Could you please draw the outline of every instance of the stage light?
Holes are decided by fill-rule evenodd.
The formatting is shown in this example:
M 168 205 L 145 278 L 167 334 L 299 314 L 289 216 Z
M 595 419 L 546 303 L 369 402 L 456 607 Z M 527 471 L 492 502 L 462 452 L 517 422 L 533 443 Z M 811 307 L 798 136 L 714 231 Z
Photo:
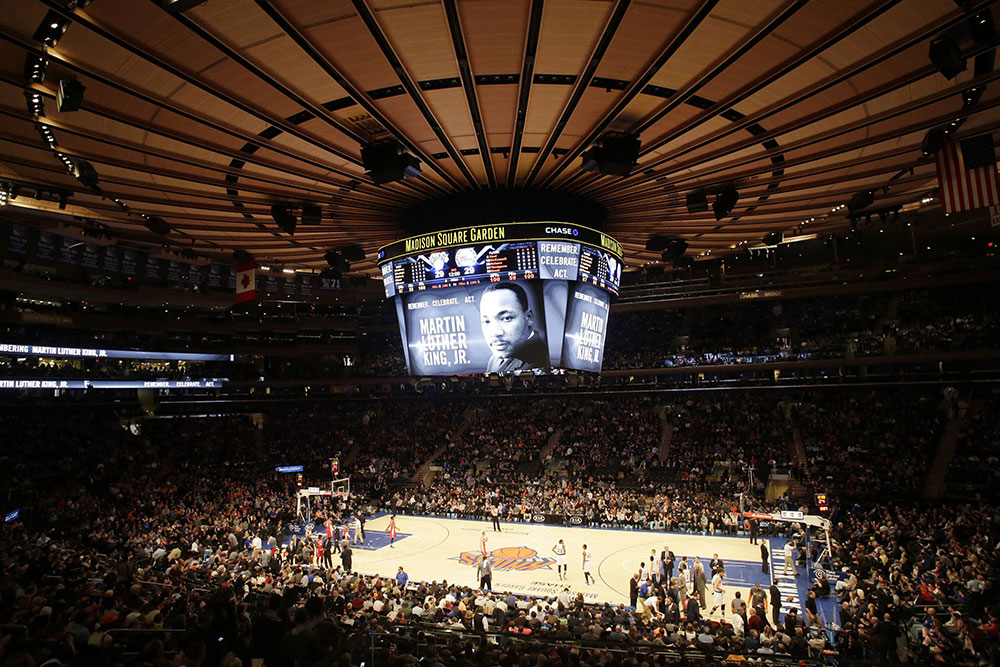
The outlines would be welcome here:
M 762 240 L 765 245 L 776 245 L 780 244 L 783 240 L 783 233 L 779 231 L 771 232 L 765 234 Z
M 9 184 L 5 183 L 0 183 L 0 206 L 4 206 L 7 205 L 10 194 L 10 188 Z
M 40 83 L 44 82 L 47 68 L 47 60 L 41 56 L 30 53 L 26 56 L 24 71 L 24 75 L 25 79 L 33 83 Z
M 598 144 L 582 154 L 582 163 L 581 168 L 585 171 L 597 172 L 603 175 L 628 176 L 636 165 L 641 146 L 640 138 L 634 134 L 618 132 L 608 132 L 598 140 Z
M 68 112 L 77 111 L 82 104 L 85 86 L 76 79 L 72 78 L 70 79 L 64 79 L 60 81 L 57 96 L 57 107 L 60 112 Z
M 295 216 L 292 212 L 290 205 L 281 203 L 276 203 L 271 206 L 271 214 L 274 221 L 281 230 L 289 235 L 293 235 L 295 231 L 297 222 Z
M 28 110 L 32 121 L 37 121 L 39 117 L 44 116 L 45 114 L 44 104 L 41 95 L 31 90 L 25 91 L 25 96 Z
M 69 27 L 70 21 L 62 16 L 58 13 L 50 10 L 45 16 L 33 35 L 33 39 L 50 47 L 54 47 Z
M 374 184 L 379 185 L 414 177 L 420 174 L 420 161 L 404 151 L 402 145 L 394 139 L 388 139 L 364 145 L 361 150 L 362 164 Z
M 732 187 L 726 187 L 718 193 L 712 207 L 716 221 L 720 221 L 725 217 L 731 213 L 739 198 L 738 192 Z

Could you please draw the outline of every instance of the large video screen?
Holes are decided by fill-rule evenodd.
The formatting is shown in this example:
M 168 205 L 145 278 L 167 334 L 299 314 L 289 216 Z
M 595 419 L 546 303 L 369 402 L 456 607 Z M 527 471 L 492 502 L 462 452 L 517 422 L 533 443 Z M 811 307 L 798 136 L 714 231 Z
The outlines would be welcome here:
M 557 368 L 600 372 L 611 300 L 618 293 L 623 265 L 621 245 L 607 235 L 587 228 L 555 222 L 551 223 L 517 223 L 465 228 L 405 239 L 379 249 L 379 261 L 387 298 L 395 301 L 408 373 L 418 376 L 487 373 L 543 373 Z

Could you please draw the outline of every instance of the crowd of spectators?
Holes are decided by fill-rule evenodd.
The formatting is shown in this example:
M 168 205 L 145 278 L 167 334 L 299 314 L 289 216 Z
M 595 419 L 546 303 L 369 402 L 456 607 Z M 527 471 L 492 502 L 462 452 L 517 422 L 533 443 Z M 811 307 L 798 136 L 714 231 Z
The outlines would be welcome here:
M 896 335 L 898 354 L 908 354 L 996 349 L 1000 334 L 1000 299 L 994 282 L 980 285 L 968 285 L 959 290 L 948 287 L 906 291 L 901 294 L 899 306 L 899 323 Z
M 1000 498 L 1000 395 L 994 390 L 988 397 L 973 400 L 963 417 L 963 427 L 957 437 L 954 456 L 950 463 L 946 480 L 950 494 L 958 497 L 995 502 Z
M 812 391 L 794 399 L 794 421 L 800 434 L 806 457 L 806 469 L 802 471 L 819 492 L 834 492 L 850 497 L 893 498 L 912 497 L 919 492 L 935 447 L 939 441 L 952 401 L 941 392 L 917 388 L 851 391 Z
M 939 288 L 746 301 L 715 305 L 611 312 L 603 364 L 605 370 L 761 363 L 991 349 L 1000 335 L 1000 307 L 994 283 L 964 286 L 962 290 Z M 227 377 L 240 380 L 300 380 L 357 377 L 404 377 L 407 371 L 396 326 L 381 324 L 357 333 L 354 328 L 356 312 L 329 307 L 321 313 L 306 311 L 273 314 L 277 319 L 323 317 L 345 321 L 344 330 L 290 331 L 253 330 L 225 333 L 185 332 L 153 336 L 114 331 L 88 333 L 66 329 L 53 332 L 32 325 L 7 330 L 6 339 L 37 343 L 167 351 L 233 352 L 274 349 L 283 355 L 242 360 L 212 371 L 205 364 L 185 370 L 174 366 L 156 370 L 132 364 L 125 370 L 113 365 L 48 364 L 12 358 L 0 364 L 0 375 L 30 377 L 109 377 L 121 371 L 122 376 L 148 378 Z M 335 343 L 353 350 L 298 358 L 294 351 Z M 177 319 L 178 314 L 122 308 L 122 317 Z M 218 314 L 190 315 L 210 329 Z
M 479 474 L 459 466 L 428 489 L 404 489 L 377 500 L 358 493 L 348 506 L 318 503 L 315 511 L 338 520 L 370 503 L 409 512 L 483 517 L 499 504 L 507 521 L 539 513 L 582 514 L 590 524 L 734 534 L 735 493 L 759 491 L 744 473 L 717 480 L 709 461 L 780 464 L 786 424 L 845 443 L 822 469 L 848 472 L 831 486 L 835 523 L 831 565 L 845 576 L 822 593 L 843 599 L 836 629 L 819 628 L 809 615 L 789 614 L 778 623 L 751 600 L 743 623 L 706 620 L 667 583 L 640 604 L 588 604 L 581 598 L 536 598 L 470 589 L 443 581 L 405 582 L 387 573 L 359 575 L 341 553 L 337 564 L 318 562 L 306 540 L 274 551 L 283 539 L 295 482 L 272 471 L 295 456 L 310 470 L 324 469 L 331 453 L 358 444 L 359 467 L 380 468 L 387 433 L 408 430 L 388 449 L 419 457 L 439 447 L 469 407 L 432 401 L 345 401 L 282 407 L 264 414 L 262 432 L 249 416 L 144 420 L 139 436 L 107 411 L 67 411 L 52 420 L 35 411 L 3 414 L 0 425 L 13 438 L 1 456 L 0 490 L 22 513 L 4 532 L 5 547 L 0 553 L 0 618 L 11 635 L 0 644 L 3 662 L 13 667 L 39 665 L 243 666 L 261 658 L 265 667 L 360 663 L 376 652 L 377 665 L 424 660 L 445 665 L 593 664 L 668 664 L 678 653 L 821 660 L 834 643 L 841 656 L 884 664 L 902 657 L 945 664 L 991 665 L 998 657 L 996 550 L 1000 512 L 991 504 L 953 506 L 897 504 L 861 491 L 864 484 L 887 496 L 902 483 L 885 481 L 899 473 L 911 484 L 907 466 L 928 457 L 919 438 L 931 436 L 939 395 L 888 389 L 876 392 L 824 392 L 822 396 L 691 394 L 672 401 L 629 398 L 541 407 L 569 434 L 543 474 L 526 476 L 502 467 Z M 603 437 L 626 447 L 629 472 L 660 459 L 660 410 L 674 430 L 666 460 L 683 473 L 666 485 L 641 476 L 630 488 L 581 464 L 595 454 L 589 444 Z M 611 412 L 613 425 L 646 424 L 650 433 L 632 431 L 614 441 L 614 428 L 599 425 Z M 521 401 L 474 406 L 513 415 L 525 409 Z M 774 509 L 784 501 L 768 504 L 758 493 L 754 506 Z M 870 475 L 859 472 L 866 457 Z
M 476 408 L 469 416 L 471 422 L 459 441 L 452 442 L 437 460 L 449 473 L 459 475 L 478 465 L 488 468 L 495 477 L 524 471 L 525 464 L 538 463 L 542 450 L 562 418 L 563 402 L 550 398 L 527 398 L 498 402 L 493 409 Z

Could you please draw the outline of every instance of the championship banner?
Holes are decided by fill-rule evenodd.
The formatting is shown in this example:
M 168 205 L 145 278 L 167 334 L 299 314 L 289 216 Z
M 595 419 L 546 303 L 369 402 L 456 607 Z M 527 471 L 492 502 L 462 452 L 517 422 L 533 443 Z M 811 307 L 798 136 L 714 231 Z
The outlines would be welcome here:
M 235 302 L 238 303 L 255 300 L 255 292 L 255 262 L 243 262 L 236 265 L 236 291 Z

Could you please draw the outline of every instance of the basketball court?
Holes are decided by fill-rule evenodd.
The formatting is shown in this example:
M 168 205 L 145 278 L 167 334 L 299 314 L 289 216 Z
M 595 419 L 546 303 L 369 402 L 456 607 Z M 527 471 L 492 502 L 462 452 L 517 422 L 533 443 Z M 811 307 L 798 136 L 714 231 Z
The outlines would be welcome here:
M 555 596 L 568 586 L 574 597 L 581 592 L 587 602 L 629 603 L 629 581 L 643 560 L 648 564 L 652 550 L 658 556 L 665 546 L 674 552 L 678 564 L 684 555 L 692 565 L 699 556 L 707 571 L 714 553 L 724 562 L 726 576 L 724 584 L 727 609 L 737 590 L 745 600 L 756 582 L 766 589 L 771 585 L 770 576 L 762 572 L 759 547 L 743 536 L 737 537 L 517 523 L 502 523 L 502 533 L 491 530 L 491 522 L 431 517 L 397 516 L 397 536 L 392 549 L 386 531 L 389 516 L 381 515 L 366 521 L 366 544 L 354 546 L 354 568 L 363 574 L 393 576 L 401 565 L 413 581 L 446 581 L 463 586 L 479 587 L 475 568 L 481 557 L 481 532 L 486 531 L 488 556 L 493 569 L 493 590 L 533 596 Z M 801 608 L 807 577 L 780 576 L 782 539 L 769 540 L 773 566 L 777 564 L 784 611 L 794 606 Z M 566 543 L 569 568 L 567 580 L 559 580 L 552 548 L 561 538 Z M 582 548 L 585 543 L 591 549 L 593 585 L 586 585 L 582 571 Z M 707 610 L 712 606 L 710 578 L 706 594 Z

